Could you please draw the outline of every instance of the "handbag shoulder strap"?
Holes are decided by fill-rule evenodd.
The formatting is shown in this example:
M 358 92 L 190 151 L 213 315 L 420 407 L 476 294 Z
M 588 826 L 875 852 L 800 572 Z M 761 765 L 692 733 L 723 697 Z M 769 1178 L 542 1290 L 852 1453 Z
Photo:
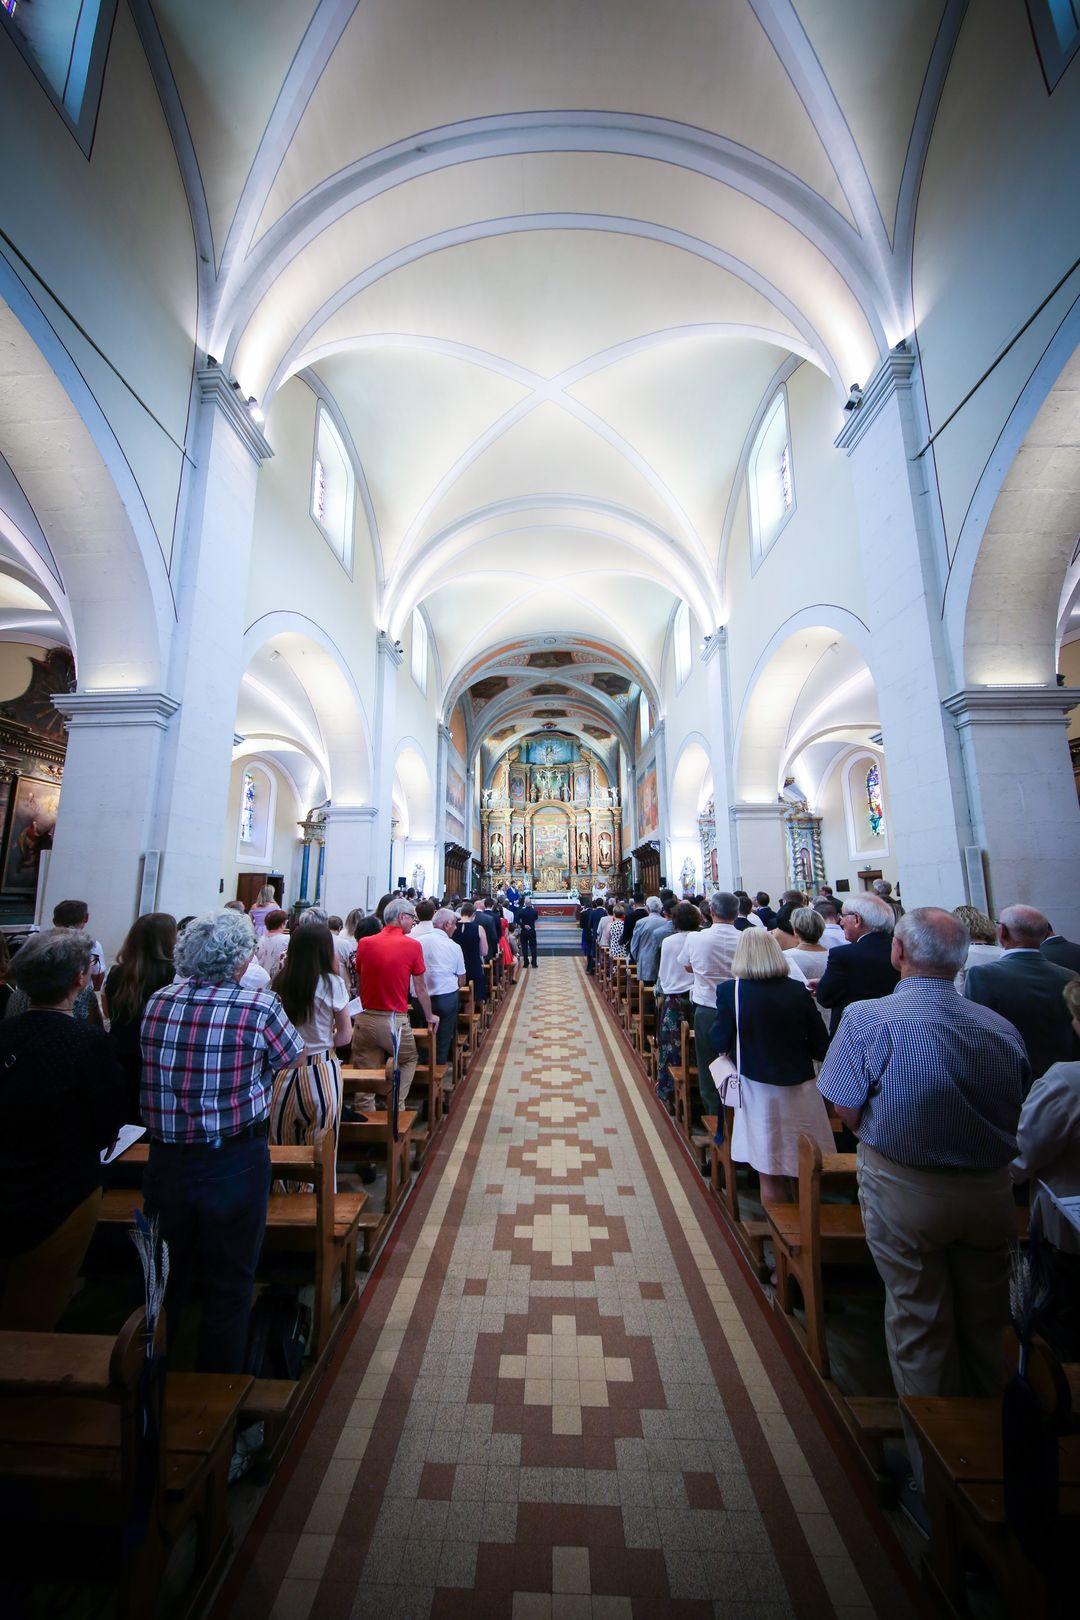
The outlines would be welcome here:
M 741 1076 L 741 1040 L 739 1016 L 739 1000 L 740 980 L 736 977 L 734 995 L 736 1048 L 735 1059 L 736 1070 Z

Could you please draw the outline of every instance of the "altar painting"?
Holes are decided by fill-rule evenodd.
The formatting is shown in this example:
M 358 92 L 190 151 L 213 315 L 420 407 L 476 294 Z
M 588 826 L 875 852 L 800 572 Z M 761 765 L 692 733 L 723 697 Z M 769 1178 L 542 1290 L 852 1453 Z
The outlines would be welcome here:
M 569 867 L 569 850 L 566 824 L 554 824 L 534 823 L 533 832 L 534 868 L 538 871 L 546 867 L 556 867 L 563 869 Z
M 637 782 L 638 838 L 647 838 L 656 832 L 659 826 L 657 783 L 656 770 L 653 764 Z
M 525 745 L 525 760 L 531 764 L 548 766 L 569 764 L 575 756 L 574 744 L 571 739 L 561 736 L 530 740 Z
M 447 763 L 446 776 L 447 819 L 455 825 L 450 830 L 464 836 L 465 810 L 465 781 L 451 763 Z
M 2 890 L 6 894 L 35 894 L 41 850 L 52 847 L 52 839 L 57 816 L 60 791 L 59 783 L 18 777 L 9 833 L 7 854 L 3 872 Z
M 587 801 L 590 795 L 589 769 L 587 765 L 574 767 L 573 776 L 573 796 L 575 801 Z

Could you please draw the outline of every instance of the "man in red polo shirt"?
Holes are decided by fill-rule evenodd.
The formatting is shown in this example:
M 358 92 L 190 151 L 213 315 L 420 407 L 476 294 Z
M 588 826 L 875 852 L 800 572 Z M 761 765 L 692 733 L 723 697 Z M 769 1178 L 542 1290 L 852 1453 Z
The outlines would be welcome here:
M 426 982 L 424 953 L 418 941 L 408 938 L 417 920 L 414 903 L 404 897 L 390 902 L 384 910 L 382 932 L 358 940 L 356 958 L 359 997 L 364 1010 L 353 1019 L 352 1063 L 360 1068 L 380 1068 L 393 1054 L 393 1032 L 396 1027 L 399 1036 L 400 1104 L 405 1104 L 418 1062 L 418 1053 L 408 1018 L 410 985 L 434 1037 L 439 1020 L 433 1012 Z M 361 1112 L 372 1113 L 376 1107 L 374 1094 L 358 1094 L 356 1103 Z

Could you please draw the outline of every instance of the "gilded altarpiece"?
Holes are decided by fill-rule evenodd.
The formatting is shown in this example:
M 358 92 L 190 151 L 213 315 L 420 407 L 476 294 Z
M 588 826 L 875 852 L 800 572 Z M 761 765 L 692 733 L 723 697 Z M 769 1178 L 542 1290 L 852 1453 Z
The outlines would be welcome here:
M 617 789 L 610 784 L 604 764 L 574 738 L 557 736 L 531 738 L 511 749 L 495 766 L 481 799 L 482 859 L 486 882 L 495 887 L 512 881 L 537 892 L 583 891 L 613 879 L 621 854 L 621 812 Z

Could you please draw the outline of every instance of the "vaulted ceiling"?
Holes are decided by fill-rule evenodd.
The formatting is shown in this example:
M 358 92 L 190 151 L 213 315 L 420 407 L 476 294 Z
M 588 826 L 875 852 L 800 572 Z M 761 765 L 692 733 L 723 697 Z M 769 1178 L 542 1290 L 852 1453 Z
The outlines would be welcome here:
M 851 381 L 866 381 L 883 349 L 910 329 L 905 258 L 922 140 L 964 4 L 951 0 L 543 0 L 240 0 L 210 8 L 190 0 L 156 0 L 163 62 L 175 80 L 174 134 L 186 143 L 205 260 L 202 341 L 265 406 L 286 379 L 300 372 L 335 400 L 357 451 L 385 572 L 378 622 L 397 635 L 415 603 L 424 602 L 438 643 L 447 707 L 510 646 L 550 635 L 632 652 L 634 685 L 655 691 L 668 621 L 680 596 L 709 630 L 727 615 L 719 566 L 724 518 L 748 429 L 777 372 L 794 357 L 828 376 L 840 404 Z M 601 723 L 592 689 L 571 692 L 575 723 Z M 510 678 L 516 701 L 548 702 L 520 671 Z M 505 701 L 469 705 L 506 726 L 514 717 Z

